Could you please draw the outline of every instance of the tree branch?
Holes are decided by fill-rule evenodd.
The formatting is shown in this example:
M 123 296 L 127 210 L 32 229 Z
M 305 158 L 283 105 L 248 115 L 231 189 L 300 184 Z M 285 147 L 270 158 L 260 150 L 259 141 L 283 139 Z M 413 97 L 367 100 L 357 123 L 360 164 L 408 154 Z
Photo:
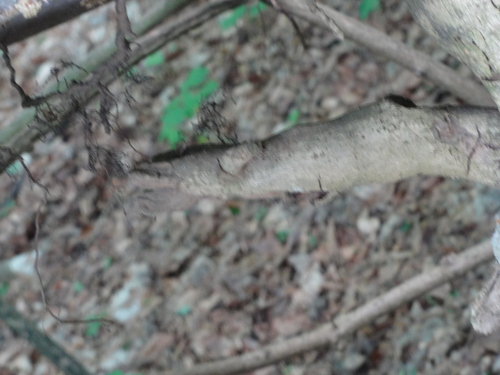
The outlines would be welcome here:
M 492 107 L 494 103 L 492 97 L 484 87 L 470 79 L 461 76 L 455 71 L 436 61 L 426 54 L 412 49 L 405 45 L 393 39 L 384 33 L 364 23 L 343 14 L 323 4 L 318 3 L 317 7 L 324 12 L 323 16 L 317 11 L 312 13 L 304 1 L 288 0 L 279 4 L 291 14 L 327 28 L 332 26 L 325 19 L 327 15 L 341 31 L 345 37 L 352 40 L 378 55 L 385 57 L 398 63 L 417 74 L 421 74 L 471 104 L 479 106 Z M 456 21 L 461 23 L 461 18 L 457 17 Z M 439 44 L 446 48 L 446 43 Z
M 91 375 L 75 358 L 64 351 L 64 349 L 48 337 L 39 331 L 34 323 L 26 319 L 0 297 L 0 319 L 4 321 L 9 328 L 17 335 L 27 340 L 43 355 L 48 359 L 64 373 L 70 375 Z
M 17 155 L 29 150 L 33 143 L 45 134 L 49 133 L 53 127 L 68 122 L 77 107 L 82 108 L 97 94 L 100 87 L 105 86 L 112 82 L 117 76 L 149 54 L 157 50 L 170 41 L 202 24 L 207 20 L 216 16 L 224 11 L 243 3 L 247 0 L 220 0 L 196 8 L 189 12 L 180 15 L 157 30 L 154 35 L 145 36 L 136 41 L 138 47 L 129 52 L 126 64 L 122 62 L 120 54 L 113 48 L 103 51 L 103 55 L 98 55 L 99 61 L 108 56 L 108 61 L 102 65 L 98 65 L 93 59 L 82 65 L 91 75 L 90 80 L 85 81 L 84 85 L 71 86 L 65 93 L 57 95 L 62 102 L 55 106 L 56 120 L 46 122 L 44 126 L 37 124 L 29 128 L 25 127 L 34 121 L 35 109 L 21 113 L 21 117 L 5 130 L 0 132 L 0 174 L 4 171 L 10 163 L 14 161 Z M 179 0 L 166 8 L 172 11 L 182 5 L 186 1 Z M 81 69 L 78 76 L 83 82 L 85 79 Z M 114 56 L 110 58 L 108 54 L 115 52 Z M 88 69 L 87 65 L 89 65 L 95 69 Z
M 443 0 L 439 1 L 419 0 L 407 0 L 413 16 L 426 31 L 437 40 L 442 47 L 458 58 L 472 70 L 490 92 L 500 109 L 500 59 L 499 55 L 500 37 L 500 3 L 496 0 L 485 0 L 481 1 L 473 0 Z
M 357 185 L 398 180 L 419 174 L 436 175 L 473 180 L 494 186 L 499 185 L 500 137 L 500 113 L 495 109 L 485 109 L 470 107 L 422 108 L 407 108 L 387 100 L 352 111 L 336 120 L 298 126 L 268 139 L 230 146 L 188 148 L 185 152 L 174 151 L 155 157 L 154 162 L 139 165 L 129 175 L 128 182 L 131 193 L 128 210 L 149 214 L 167 209 L 184 209 L 201 197 L 208 196 L 226 199 L 231 197 L 258 198 L 270 197 L 287 192 L 338 191 Z
M 364 325 L 369 323 L 381 315 L 389 313 L 403 304 L 411 301 L 425 293 L 493 258 L 493 254 L 489 240 L 473 247 L 459 254 L 444 258 L 440 265 L 431 270 L 414 277 L 352 311 L 336 317 L 332 323 L 325 324 L 311 332 L 303 334 L 297 337 L 276 343 L 250 353 L 228 359 L 197 365 L 190 369 L 154 373 L 150 375 L 226 375 L 243 373 L 284 360 L 293 356 L 331 345 L 347 335 L 352 333 Z
M 47 29 L 70 20 L 86 12 L 96 8 L 111 0 L 92 1 L 72 0 L 34 0 L 28 1 L 14 0 L 0 2 L 0 35 L 0 42 L 7 46 L 13 43 L 20 41 Z

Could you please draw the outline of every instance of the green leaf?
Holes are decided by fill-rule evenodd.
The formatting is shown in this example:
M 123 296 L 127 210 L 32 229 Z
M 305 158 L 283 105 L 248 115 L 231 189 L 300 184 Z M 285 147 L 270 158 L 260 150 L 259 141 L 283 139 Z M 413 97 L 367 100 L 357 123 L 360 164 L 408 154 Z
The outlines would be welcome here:
M 295 108 L 291 111 L 290 111 L 287 117 L 286 121 L 290 123 L 291 125 L 295 125 L 297 122 L 300 116 L 300 110 L 297 108 Z
M 93 337 L 97 335 L 102 324 L 102 322 L 98 321 L 93 321 L 95 322 L 90 322 L 86 324 L 86 328 L 85 333 L 87 337 Z M 100 319 L 105 317 L 105 313 L 103 313 L 96 315 L 92 315 L 88 317 L 89 321 L 91 319 Z
M 457 298 L 459 295 L 460 294 L 458 290 L 457 289 L 453 289 L 450 293 L 450 297 L 453 298 Z
M 13 199 L 8 198 L 5 202 L 4 202 L 0 204 L 0 218 L 6 217 L 15 206 L 16 205 L 16 201 Z
M 79 293 L 84 290 L 84 286 L 80 281 L 79 283 L 78 281 L 73 284 L 73 291 L 76 291 L 74 292 Z
M 212 94 L 219 88 L 219 84 L 218 81 L 213 80 L 209 80 L 201 89 L 201 98 L 204 99 L 205 99 Z
M 18 160 L 15 161 L 15 162 L 11 164 L 7 167 L 6 172 L 10 175 L 17 175 L 22 169 L 22 163 Z
M 229 209 L 233 215 L 237 216 L 240 212 L 241 211 L 239 207 L 233 206 L 229 206 Z
M 199 86 L 204 82 L 208 75 L 208 69 L 204 67 L 196 67 L 198 68 L 193 68 L 188 75 L 186 79 L 181 85 L 180 89 L 183 91 Z
M 317 241 L 315 236 L 311 234 L 309 236 L 309 243 L 312 248 L 316 248 L 317 244 Z
M 102 264 L 102 268 L 104 269 L 108 269 L 111 265 L 113 261 L 112 257 L 111 256 L 107 256 L 103 261 Z
M 159 137 L 159 141 L 167 141 L 173 149 L 178 143 L 182 141 L 183 137 L 182 133 L 179 130 L 179 125 L 187 118 L 185 109 L 180 106 L 181 100 L 176 100 L 177 106 L 172 101 L 165 110 L 165 114 L 162 116 L 161 121 L 163 125 L 160 131 Z
M 183 104 L 185 119 L 188 119 L 192 117 L 197 111 L 199 107 L 201 100 L 201 95 L 200 91 L 195 91 L 197 92 L 184 92 L 181 97 Z
M 205 144 L 209 142 L 209 140 L 205 135 L 201 135 L 197 137 L 196 140 L 198 144 Z
M 162 125 L 159 136 L 159 141 L 168 141 L 172 149 L 180 142 L 186 138 L 180 130 L 180 125 L 188 119 L 193 117 L 197 112 L 202 101 L 215 92 L 219 87 L 219 82 L 212 80 L 206 81 L 209 71 L 204 67 L 199 67 L 191 70 L 187 78 L 181 85 L 180 94 L 173 99 L 166 107 L 163 115 L 161 119 Z
M 277 240 L 284 244 L 285 243 L 286 243 L 289 233 L 289 231 L 287 230 L 281 230 L 276 233 Z
M 363 0 L 360 5 L 359 10 L 360 19 L 363 20 L 367 18 L 372 12 L 379 9 L 380 7 L 380 1 L 378 0 Z
M 249 9 L 249 16 L 253 18 L 258 16 L 259 14 L 260 13 L 264 11 L 267 7 L 265 4 L 260 1 L 255 5 L 251 6 Z
M 245 5 L 241 5 L 233 10 L 228 17 L 224 18 L 219 23 L 219 25 L 223 31 L 227 30 L 236 24 L 238 20 L 242 18 L 246 12 L 247 8 L 247 6 Z
M 0 296 L 2 296 L 6 294 L 7 294 L 9 288 L 9 284 L 6 282 L 2 282 L 4 283 L 0 283 Z
M 191 307 L 188 306 L 188 305 L 184 305 L 177 309 L 176 314 L 183 317 L 189 315 L 192 311 Z
M 406 221 L 401 225 L 400 230 L 405 233 L 406 233 L 410 230 L 412 226 L 411 222 Z
M 259 221 L 263 220 L 267 213 L 267 208 L 262 206 L 261 205 L 258 209 L 256 214 L 255 215 L 255 220 L 261 222 Z
M 144 66 L 149 68 L 155 66 L 160 65 L 164 63 L 164 54 L 161 50 L 149 55 L 148 55 L 144 61 Z

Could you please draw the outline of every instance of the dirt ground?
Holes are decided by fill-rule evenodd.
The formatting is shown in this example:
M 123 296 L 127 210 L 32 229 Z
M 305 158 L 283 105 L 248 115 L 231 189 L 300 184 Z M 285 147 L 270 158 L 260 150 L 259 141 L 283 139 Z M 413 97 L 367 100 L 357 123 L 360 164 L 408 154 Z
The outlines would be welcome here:
M 30 171 L 48 188 L 50 196 L 26 178 L 18 184 L 16 177 L 0 176 L 0 204 L 20 188 L 15 204 L 0 212 L 0 292 L 4 298 L 70 352 L 93 374 L 107 374 L 117 369 L 129 374 L 178 368 L 248 352 L 274 342 L 306 332 L 373 298 L 439 262 L 444 256 L 461 251 L 491 236 L 494 214 L 500 207 L 500 191 L 478 184 L 432 176 L 421 176 L 389 184 L 354 187 L 320 206 L 307 200 L 233 201 L 200 200 L 191 210 L 163 214 L 135 221 L 132 227 L 120 208 L 106 213 L 105 206 L 115 192 L 104 173 L 90 173 L 80 124 L 75 124 L 71 129 L 38 142 L 31 153 Z M 125 161 L 140 160 L 123 135 L 142 153 L 150 156 L 167 148 L 167 143 L 157 141 L 164 109 L 178 93 L 179 86 L 194 67 L 207 67 L 211 79 L 225 84 L 221 102 L 225 118 L 234 123 L 239 140 L 263 138 L 290 126 L 290 112 L 299 110 L 299 123 L 337 117 L 356 107 L 382 99 L 389 94 L 404 95 L 419 105 L 464 104 L 445 90 L 390 61 L 383 60 L 350 41 L 338 41 L 331 32 L 298 22 L 310 46 L 304 50 L 288 19 L 268 8 L 259 18 L 243 17 L 236 26 L 224 31 L 216 19 L 164 47 L 165 64 L 137 67 L 155 80 L 128 88 L 136 101 L 130 107 L 121 99 L 117 121 L 122 129 L 120 135 L 98 134 L 98 142 L 121 152 Z M 487 264 L 376 320 L 328 349 L 302 355 L 251 373 L 257 375 L 388 374 L 500 374 L 500 337 L 476 335 L 470 326 L 470 304 L 493 269 Z M 18 80 L 29 93 L 35 93 L 50 77 L 50 69 L 62 60 L 80 61 L 93 49 L 114 37 L 114 8 L 107 6 L 10 48 Z M 382 8 L 363 21 L 469 76 L 469 71 L 436 45 L 413 20 L 404 1 L 382 0 Z M 57 374 L 57 369 L 22 338 L 16 338 L 0 320 L 0 366 L 17 374 Z M 33 265 L 33 249 L 37 245 L 41 255 L 40 268 L 48 303 L 61 318 L 105 316 L 118 320 L 122 325 L 59 324 L 45 310 Z M 8 71 L 3 68 L 0 79 L 1 128 L 6 128 L 20 111 L 18 98 L 8 83 Z M 327 0 L 327 4 L 357 19 L 359 1 Z M 129 1 L 130 13 L 136 16 L 147 8 L 148 2 Z M 196 118 L 182 125 L 189 136 L 196 127 Z M 118 94 L 128 83 L 122 80 L 111 87 Z M 84 239 L 96 233 L 96 237 L 88 247 Z M 37 237 L 35 225 L 38 212 L 40 228 Z

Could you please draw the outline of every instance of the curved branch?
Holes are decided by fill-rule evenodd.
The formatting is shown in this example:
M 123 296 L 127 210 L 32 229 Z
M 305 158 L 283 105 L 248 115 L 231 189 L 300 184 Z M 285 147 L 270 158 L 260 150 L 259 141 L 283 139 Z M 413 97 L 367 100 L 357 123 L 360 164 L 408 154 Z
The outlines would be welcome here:
M 330 345 L 380 316 L 387 313 L 450 280 L 472 269 L 482 263 L 493 259 L 493 254 L 489 240 L 473 247 L 459 254 L 443 259 L 440 266 L 412 278 L 349 313 L 343 314 L 334 319 L 333 324 L 325 324 L 313 331 L 294 338 L 276 343 L 250 353 L 224 360 L 199 365 L 190 369 L 170 371 L 152 374 L 153 375 L 225 375 L 243 373 L 283 360 L 302 353 Z
M 353 111 L 340 118 L 330 121 L 298 126 L 266 140 L 230 146 L 189 149 L 182 155 L 172 152 L 156 157 L 154 163 L 144 163 L 130 173 L 128 183 L 132 191 L 130 209 L 146 213 L 169 209 L 183 209 L 182 204 L 192 204 L 198 197 L 209 196 L 226 199 L 232 197 L 257 198 L 268 197 L 287 192 L 336 191 L 363 184 L 394 181 L 419 174 L 436 175 L 473 180 L 495 186 L 499 186 L 500 134 L 500 114 L 495 108 L 487 109 L 471 107 L 423 108 L 407 108 L 386 100 Z
M 345 37 L 352 40 L 378 55 L 385 57 L 398 63 L 416 73 L 423 75 L 432 81 L 449 90 L 455 95 L 474 105 L 489 107 L 495 105 L 492 97 L 484 87 L 470 79 L 464 78 L 453 70 L 435 60 L 426 54 L 415 50 L 393 39 L 384 33 L 359 21 L 334 10 L 323 4 L 317 4 L 318 8 L 324 12 L 325 17 L 321 17 L 320 13 L 310 11 L 304 1 L 288 0 L 280 4 L 292 15 L 298 16 L 326 28 L 332 27 L 324 18 L 328 17 L 341 31 Z M 447 44 L 440 43 L 445 49 Z M 462 20 L 457 17 L 457 21 Z

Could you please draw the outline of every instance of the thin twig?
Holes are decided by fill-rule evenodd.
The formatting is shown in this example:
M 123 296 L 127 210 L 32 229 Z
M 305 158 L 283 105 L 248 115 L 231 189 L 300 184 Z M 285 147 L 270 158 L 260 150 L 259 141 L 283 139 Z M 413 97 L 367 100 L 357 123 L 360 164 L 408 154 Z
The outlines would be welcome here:
M 41 208 L 41 205 L 37 211 L 35 219 L 35 230 L 34 245 L 35 255 L 34 268 L 38 278 L 42 300 L 44 306 L 47 312 L 56 320 L 60 323 L 67 324 L 83 324 L 97 322 L 110 324 L 119 325 L 119 323 L 113 320 L 104 318 L 95 318 L 85 319 L 75 318 L 63 319 L 59 317 L 52 311 L 48 305 L 46 300 L 45 289 L 39 268 L 39 251 L 38 247 L 40 228 L 39 220 Z
M 310 7 L 306 7 L 302 1 L 294 0 L 282 1 L 281 6 L 287 10 L 290 14 L 307 20 L 321 26 L 330 28 L 334 26 L 339 29 L 346 39 L 350 39 L 378 55 L 388 58 L 418 74 L 421 74 L 471 104 L 487 107 L 497 107 L 487 89 L 471 79 L 460 76 L 457 72 L 435 60 L 427 54 L 413 49 L 402 43 L 395 40 L 383 32 L 355 19 L 345 15 L 323 4 L 318 3 L 314 0 L 308 0 Z
M 412 278 L 349 313 L 343 314 L 335 318 L 333 322 L 325 324 L 315 330 L 291 339 L 282 341 L 268 346 L 250 353 L 224 360 L 198 365 L 188 369 L 154 373 L 149 375 L 225 375 L 245 373 L 309 351 L 314 350 L 334 344 L 347 335 L 354 332 L 364 325 L 369 323 L 381 315 L 389 313 L 403 304 L 413 300 L 421 295 L 493 258 L 493 254 L 490 242 L 486 241 L 459 254 L 444 259 L 439 266 Z

